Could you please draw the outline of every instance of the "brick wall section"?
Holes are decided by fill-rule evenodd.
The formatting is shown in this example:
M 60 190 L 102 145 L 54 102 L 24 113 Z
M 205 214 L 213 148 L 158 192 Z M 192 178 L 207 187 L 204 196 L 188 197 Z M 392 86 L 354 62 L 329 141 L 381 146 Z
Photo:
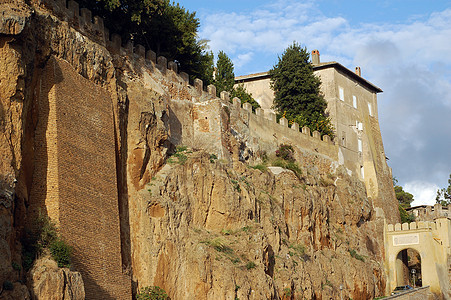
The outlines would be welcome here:
M 53 174 L 57 174 L 58 198 L 49 198 L 46 202 L 47 207 L 51 207 L 53 202 L 58 201 L 59 205 L 58 217 L 60 230 L 63 236 L 74 248 L 74 268 L 82 273 L 85 285 L 86 299 L 131 299 L 131 279 L 122 273 L 120 234 L 115 157 L 113 113 L 111 100 L 106 92 L 76 73 L 68 63 L 55 58 L 50 58 L 44 77 L 54 82 L 49 97 L 50 107 L 55 106 L 56 133 L 56 143 L 47 143 L 47 152 L 52 154 L 56 150 L 56 170 L 51 170 Z
M 54 76 L 54 72 L 45 72 L 40 78 L 35 91 L 37 102 L 37 116 L 38 121 L 35 131 L 34 148 L 34 159 L 33 182 L 30 197 L 32 204 L 29 219 L 31 225 L 33 224 L 33 220 L 37 218 L 40 212 L 46 214 L 59 226 L 59 193 L 57 145 L 56 108 L 55 102 L 50 102 L 48 99 L 54 97 L 55 92 L 53 88 Z

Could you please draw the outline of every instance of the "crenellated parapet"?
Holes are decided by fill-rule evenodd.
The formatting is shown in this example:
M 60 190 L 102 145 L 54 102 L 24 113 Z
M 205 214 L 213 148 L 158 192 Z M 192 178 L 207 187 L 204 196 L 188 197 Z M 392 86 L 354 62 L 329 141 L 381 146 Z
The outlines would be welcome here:
M 386 228 L 387 233 L 400 233 L 398 232 L 407 233 L 408 231 L 425 230 L 434 230 L 432 231 L 440 230 L 451 221 L 448 218 L 444 217 L 441 218 L 438 218 L 433 221 L 421 221 L 408 223 L 404 223 L 388 224 Z
M 306 137 L 315 141 L 320 141 L 326 144 L 332 145 L 334 144 L 330 137 L 325 134 L 322 138 L 320 132 L 316 131 L 311 132 L 309 128 L 305 126 L 300 129 L 299 123 L 293 122 L 290 123 L 285 117 L 280 118 L 277 122 L 276 114 L 271 111 L 258 108 L 253 112 L 251 104 L 246 102 L 242 104 L 240 99 L 236 97 L 232 99 L 234 109 L 238 115 L 246 114 L 250 118 L 257 119 L 267 123 L 271 127 L 279 130 L 276 131 L 287 131 L 299 135 L 299 137 Z
M 190 99 L 195 102 L 201 102 L 218 99 L 216 95 L 217 90 L 214 85 L 205 86 L 203 81 L 197 78 L 191 83 L 189 74 L 179 71 L 179 65 L 173 61 L 168 61 L 167 57 L 159 56 L 151 49 L 146 49 L 143 45 L 135 44 L 131 41 L 124 42 L 120 35 L 110 32 L 104 25 L 103 19 L 92 15 L 91 11 L 85 8 L 80 8 L 78 2 L 62 0 L 32 0 L 52 11 L 60 19 L 66 21 L 75 29 L 107 48 L 113 56 L 127 57 L 131 64 L 143 66 L 149 74 L 153 74 L 169 86 L 176 86 L 179 90 L 186 89 L 191 94 Z M 333 157 L 336 152 L 335 145 L 329 136 L 323 136 L 317 131 L 311 132 L 308 127 L 300 128 L 298 123 L 291 123 L 285 118 L 277 119 L 274 112 L 258 108 L 254 113 L 249 103 L 241 103 L 240 99 L 234 98 L 231 102 L 229 93 L 221 92 L 220 99 L 238 115 L 248 119 L 247 124 L 253 124 L 253 129 L 249 136 L 265 141 L 264 136 L 270 134 L 271 139 L 267 139 L 267 144 L 273 146 L 282 142 L 291 143 L 300 147 L 321 153 Z M 273 136 L 279 136 L 278 141 L 274 141 Z
M 404 223 L 388 224 L 387 226 L 387 230 L 388 232 L 401 231 L 406 231 L 422 229 L 436 229 L 438 225 L 434 222 L 424 221 L 420 221 L 418 222 Z

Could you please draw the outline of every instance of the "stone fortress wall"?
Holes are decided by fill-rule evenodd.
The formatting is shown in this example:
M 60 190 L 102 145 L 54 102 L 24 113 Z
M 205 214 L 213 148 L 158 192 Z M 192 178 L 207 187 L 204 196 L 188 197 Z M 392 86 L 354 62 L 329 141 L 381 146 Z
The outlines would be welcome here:
M 168 62 L 164 56 L 156 57 L 155 52 L 141 45 L 128 42 L 124 47 L 120 36 L 113 33 L 110 39 L 110 32 L 103 24 L 103 19 L 97 16 L 93 17 L 91 11 L 84 8 L 80 9 L 78 3 L 74 1 L 58 0 L 32 0 L 43 4 L 76 29 L 107 48 L 111 53 L 126 56 L 133 60 L 144 60 L 144 65 L 148 67 L 149 73 L 161 73 L 159 80 L 169 82 L 175 89 L 182 90 L 188 88 L 190 97 L 183 97 L 180 92 L 172 93 L 171 100 L 175 102 L 182 100 L 192 100 L 194 105 L 199 107 L 209 101 L 219 101 L 216 97 L 216 89 L 214 85 L 210 85 L 205 89 L 202 80 L 196 78 L 191 86 L 188 73 L 178 72 L 178 65 L 174 62 Z M 251 141 L 262 138 L 269 135 L 282 137 L 287 133 L 290 137 L 283 140 L 298 144 L 302 149 L 321 153 L 337 161 L 337 152 L 331 150 L 337 142 L 330 140 L 328 136 L 321 137 L 318 132 L 312 132 L 307 128 L 302 128 L 299 132 L 299 125 L 295 123 L 290 126 L 285 118 L 280 119 L 278 124 L 274 113 L 266 110 L 258 109 L 254 115 L 245 102 L 242 107 L 237 105 L 239 99 L 234 99 L 231 109 L 240 109 L 251 113 L 246 116 L 240 112 L 239 115 L 250 120 L 249 132 Z M 189 120 L 182 116 L 177 116 L 186 113 L 186 106 L 179 107 L 175 103 L 174 112 L 184 128 L 193 127 L 193 130 L 184 130 L 192 134 L 188 136 L 183 136 L 174 139 L 175 142 L 188 143 L 188 138 L 199 140 L 209 136 L 215 136 L 215 131 L 219 131 L 222 126 L 201 126 L 206 122 L 200 120 L 202 114 L 210 115 L 218 106 L 212 107 L 213 111 L 201 109 L 201 114 L 193 117 Z M 224 104 L 230 100 L 227 93 L 222 93 L 220 98 Z M 225 149 L 216 149 L 221 158 L 225 155 Z M 270 142 L 275 144 L 275 149 L 280 138 Z M 285 131 L 289 127 L 295 132 Z M 216 132 L 218 137 L 222 135 Z M 324 142 L 318 144 L 318 140 Z M 227 122 L 227 120 L 220 121 Z
M 277 123 L 274 113 L 266 112 L 258 108 L 254 114 L 249 104 L 241 104 L 239 99 L 235 98 L 230 101 L 228 93 L 222 92 L 220 98 L 216 98 L 216 87 L 210 84 L 205 90 L 201 80 L 195 79 L 191 86 L 188 73 L 179 72 L 176 62 L 168 62 L 165 57 L 157 57 L 155 53 L 141 45 L 134 45 L 130 42 L 123 46 L 119 35 L 111 34 L 104 26 L 102 19 L 92 15 L 90 11 L 80 7 L 75 1 L 57 0 L 32 0 L 33 4 L 51 10 L 59 19 L 67 22 L 71 27 L 107 49 L 112 56 L 127 58 L 132 67 L 141 72 L 145 86 L 158 92 L 167 100 L 169 139 L 174 145 L 201 146 L 211 153 L 216 153 L 219 158 L 229 158 L 231 154 L 230 144 L 226 140 L 230 132 L 244 142 L 252 152 L 265 151 L 269 153 L 274 152 L 281 143 L 290 143 L 300 150 L 310 152 L 327 157 L 333 162 L 345 165 L 349 169 L 356 170 L 353 155 L 345 155 L 343 146 L 324 135 L 323 139 L 318 132 L 311 133 L 308 128 L 301 128 L 295 123 L 290 126 L 284 117 Z M 89 181 L 94 185 L 78 198 L 84 198 L 82 205 L 77 205 L 77 200 L 73 198 L 74 187 L 70 183 L 79 176 L 91 172 L 99 163 L 93 154 L 84 157 L 86 164 L 83 170 L 71 169 L 77 162 L 70 154 L 73 148 L 71 140 L 79 134 L 78 128 L 99 127 L 99 117 L 104 121 L 105 138 L 111 142 L 113 138 L 114 124 L 112 111 L 104 116 L 109 99 L 105 95 L 99 105 L 86 103 L 84 109 L 88 106 L 93 117 L 83 124 L 56 133 L 56 146 L 42 149 L 45 155 L 53 154 L 57 156 L 64 176 L 59 176 L 56 182 L 47 181 L 46 186 L 58 187 L 58 194 L 43 200 L 51 216 L 59 220 L 61 226 L 68 228 L 63 234 L 80 244 L 75 248 L 86 249 L 76 260 L 83 261 L 97 261 L 99 265 L 81 265 L 83 276 L 92 275 L 93 285 L 120 295 L 124 291 L 108 285 L 121 279 L 120 255 L 117 251 L 109 254 L 98 251 L 110 243 L 115 243 L 110 250 L 120 248 L 119 225 L 119 215 L 117 195 L 109 195 L 109 200 L 100 204 L 108 213 L 101 218 L 102 225 L 97 224 L 96 216 L 85 214 L 84 210 L 99 211 L 99 198 L 97 191 L 109 187 L 110 191 L 117 191 L 117 177 L 105 178 L 105 182 Z M 374 182 L 368 180 L 367 187 L 377 191 L 375 195 L 379 200 L 377 207 L 382 207 L 386 214 L 390 215 L 390 192 L 382 191 L 391 187 L 380 182 L 392 182 L 387 169 L 377 120 L 368 120 L 368 130 L 372 130 L 373 142 L 368 143 L 368 148 L 379 156 L 384 155 L 383 162 L 367 162 L 374 170 L 375 175 L 367 178 L 377 178 Z M 54 118 L 65 128 L 63 123 L 86 113 L 70 109 L 61 101 L 68 101 L 61 92 L 49 100 L 50 104 L 60 105 L 61 109 L 56 109 Z M 80 220 L 92 220 L 83 223 L 84 229 L 92 230 L 92 236 L 98 238 L 98 243 L 85 248 L 75 235 L 81 234 L 75 229 L 81 226 Z M 100 163 L 115 166 L 114 153 Z M 96 130 L 86 130 L 82 140 L 88 136 L 95 140 Z M 103 150 L 106 154 L 114 151 L 114 143 L 104 143 L 109 148 Z M 113 270 L 104 269 L 114 256 Z M 63 61 L 54 61 L 63 70 L 67 70 Z M 95 289 L 87 287 L 87 298 L 92 293 L 97 293 Z M 54 213 L 65 206 L 71 213 L 61 210 L 60 214 Z M 71 75 L 65 75 L 61 82 L 62 92 L 66 78 Z M 123 289 L 130 291 L 129 285 L 124 284 Z M 80 83 L 83 78 L 75 78 L 74 81 Z M 71 101 L 78 101 L 75 96 Z M 386 193 L 384 197 L 379 195 Z

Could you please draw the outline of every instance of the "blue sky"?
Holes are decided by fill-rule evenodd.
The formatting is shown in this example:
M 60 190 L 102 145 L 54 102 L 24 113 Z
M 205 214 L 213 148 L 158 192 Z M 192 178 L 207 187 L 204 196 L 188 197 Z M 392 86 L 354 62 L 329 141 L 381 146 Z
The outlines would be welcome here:
M 210 40 L 209 45 L 215 54 L 222 49 L 234 62 L 236 76 L 270 70 L 286 47 L 296 40 L 310 50 L 319 49 L 322 61 L 338 61 L 352 70 L 356 66 L 362 67 L 362 76 L 384 90 L 378 97 L 379 119 L 383 137 L 385 150 L 394 174 L 405 189 L 415 195 L 415 204 L 434 203 L 437 188 L 447 186 L 447 180 L 451 171 L 451 1 L 434 0 L 360 1 L 330 0 L 306 1 L 283 0 L 277 1 L 232 0 L 226 1 L 212 1 L 186 0 L 179 3 L 190 11 L 196 11 L 201 23 L 199 37 Z

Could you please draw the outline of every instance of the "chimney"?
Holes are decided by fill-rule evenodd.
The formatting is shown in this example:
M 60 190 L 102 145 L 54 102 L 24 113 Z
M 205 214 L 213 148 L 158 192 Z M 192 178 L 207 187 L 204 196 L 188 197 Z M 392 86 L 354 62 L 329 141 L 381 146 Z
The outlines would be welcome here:
M 317 65 L 320 64 L 320 55 L 318 50 L 313 50 L 312 53 L 312 63 L 313 65 Z
M 356 67 L 355 69 L 355 73 L 359 76 L 361 76 L 361 68 L 360 67 Z

